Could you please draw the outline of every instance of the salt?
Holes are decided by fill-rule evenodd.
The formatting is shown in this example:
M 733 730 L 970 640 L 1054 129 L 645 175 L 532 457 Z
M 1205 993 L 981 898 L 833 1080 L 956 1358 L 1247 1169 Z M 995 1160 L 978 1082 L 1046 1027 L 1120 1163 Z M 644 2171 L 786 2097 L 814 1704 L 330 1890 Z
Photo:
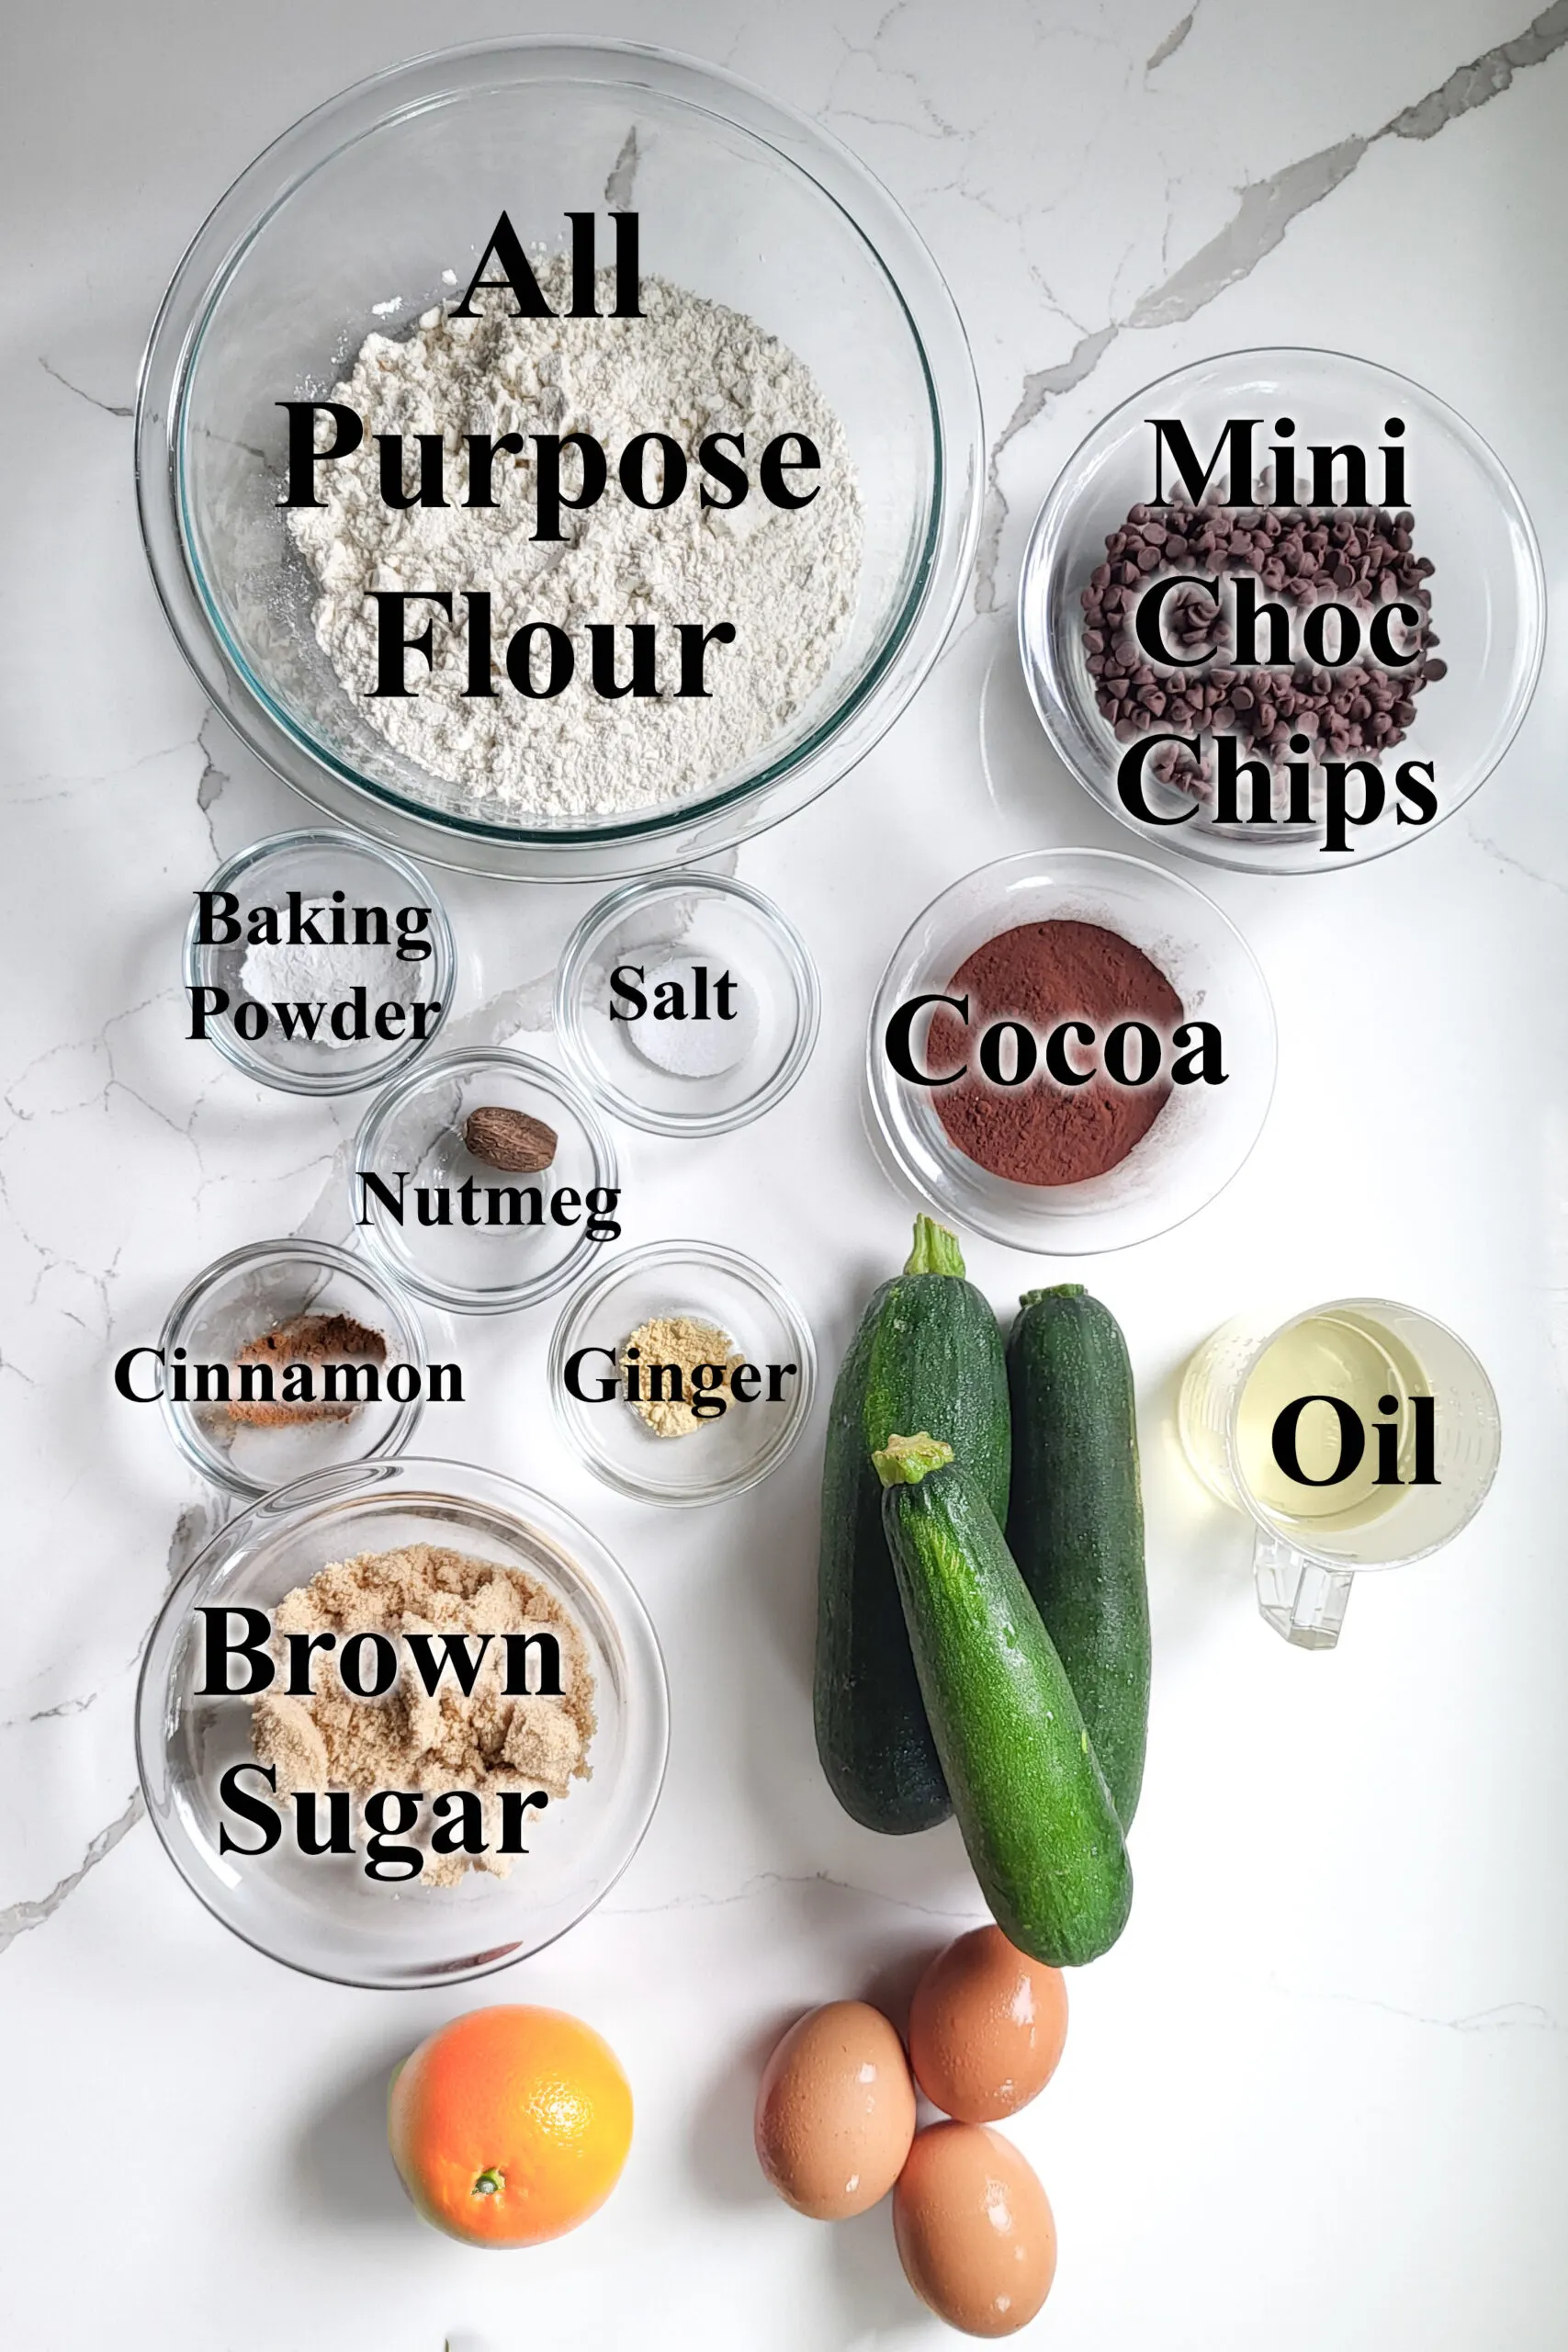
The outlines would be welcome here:
M 755 999 L 743 982 L 735 982 L 735 1012 L 731 1018 L 660 1019 L 649 1011 L 626 1026 L 630 1042 L 644 1060 L 667 1074 L 696 1081 L 726 1075 L 742 1064 L 756 1040 L 761 1023 Z M 644 986 L 650 1003 L 658 1003 L 660 988 L 669 981 L 677 984 L 682 993 L 676 1001 L 690 1002 L 697 991 L 696 959 L 668 961 L 648 975 Z

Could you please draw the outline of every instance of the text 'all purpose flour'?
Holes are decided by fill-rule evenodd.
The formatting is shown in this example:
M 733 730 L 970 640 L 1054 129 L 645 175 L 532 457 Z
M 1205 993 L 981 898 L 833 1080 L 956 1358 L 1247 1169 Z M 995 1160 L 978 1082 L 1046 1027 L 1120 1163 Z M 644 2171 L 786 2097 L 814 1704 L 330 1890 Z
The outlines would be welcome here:
M 659 277 L 593 269 L 574 251 L 530 265 L 504 216 L 463 300 L 427 309 L 405 337 L 371 333 L 329 401 L 285 401 L 289 415 L 288 526 L 316 581 L 315 634 L 355 705 L 444 799 L 499 819 L 613 815 L 684 797 L 754 763 L 805 711 L 827 677 L 854 611 L 863 548 L 861 503 L 842 427 L 798 356 L 749 317 Z M 617 215 L 618 252 L 636 246 Z

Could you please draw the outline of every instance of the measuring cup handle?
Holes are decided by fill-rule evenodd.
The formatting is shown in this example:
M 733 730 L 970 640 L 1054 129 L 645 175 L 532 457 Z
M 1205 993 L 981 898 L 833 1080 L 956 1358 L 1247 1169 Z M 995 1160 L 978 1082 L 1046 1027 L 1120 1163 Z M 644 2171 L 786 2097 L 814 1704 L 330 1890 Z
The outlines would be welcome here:
M 1286 1641 L 1313 1650 L 1335 1646 L 1341 1632 L 1350 1590 L 1351 1575 L 1296 1551 L 1275 1535 L 1259 1532 L 1255 1546 L 1254 1564 L 1258 1606 L 1263 1616 Z

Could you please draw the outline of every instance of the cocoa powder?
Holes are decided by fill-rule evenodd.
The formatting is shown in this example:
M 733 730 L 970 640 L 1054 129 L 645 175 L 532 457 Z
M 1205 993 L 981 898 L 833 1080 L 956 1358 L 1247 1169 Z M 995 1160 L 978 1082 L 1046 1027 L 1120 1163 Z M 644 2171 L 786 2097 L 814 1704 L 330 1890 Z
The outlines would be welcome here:
M 1072 1184 L 1101 1175 L 1125 1159 L 1151 1128 L 1170 1092 L 1166 1076 L 1136 1088 L 1117 1085 L 1098 1066 L 1088 1082 L 1073 1088 L 1057 1083 L 1043 1069 L 1043 1041 L 1061 1021 L 1080 1020 L 1091 1024 L 1101 1046 L 1109 1029 L 1122 1021 L 1145 1021 L 1166 1044 L 1184 1015 L 1182 1001 L 1160 969 L 1130 941 L 1100 925 L 1062 919 L 1018 926 L 984 942 L 954 974 L 945 993 L 969 999 L 968 1028 L 952 1012 L 939 1006 L 931 1019 L 925 1056 L 927 1069 L 936 1074 L 968 1061 L 968 1074 L 935 1094 L 936 1110 L 949 1139 L 965 1156 L 998 1177 L 1034 1186 Z M 1036 1034 L 1043 1061 L 1027 1082 L 1014 1088 L 995 1087 L 976 1070 L 976 1053 L 982 1032 L 994 1021 L 1017 1021 Z M 1077 1045 L 1070 1055 L 1076 1068 L 1087 1067 L 1089 1057 Z

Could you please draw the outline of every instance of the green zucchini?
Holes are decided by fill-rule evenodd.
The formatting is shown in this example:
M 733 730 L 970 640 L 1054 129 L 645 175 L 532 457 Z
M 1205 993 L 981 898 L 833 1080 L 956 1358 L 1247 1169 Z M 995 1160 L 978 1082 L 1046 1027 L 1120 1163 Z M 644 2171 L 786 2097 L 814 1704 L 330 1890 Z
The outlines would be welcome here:
M 884 1516 L 921 1689 L 967 1852 L 986 1900 L 1008 1939 L 1035 1960 L 1055 1966 L 1086 1964 L 1113 1945 L 1131 1910 L 1132 1875 L 1119 1821 L 1072 1689 L 985 1497 L 946 1444 L 922 1433 L 912 1439 L 894 1436 L 874 1464 L 885 1486 Z
M 1007 1348 L 1015 1460 L 1006 1528 L 1010 1548 L 1066 1671 L 1124 1831 L 1132 1827 L 1144 1774 L 1150 1686 L 1150 1630 L 1133 1381 L 1124 1338 L 1112 1314 L 1077 1284 L 1026 1293 Z
M 886 1834 L 915 1832 L 944 1820 L 953 1809 L 923 1705 L 883 1526 L 880 1486 L 870 1459 L 896 1430 L 936 1424 L 951 1430 L 998 1516 L 1005 1515 L 1010 1455 L 1010 1429 L 1002 1339 L 989 1303 L 966 1279 L 956 1238 L 931 1219 L 920 1216 L 906 1271 L 879 1288 L 865 1311 L 834 1386 L 824 1461 L 814 1699 L 817 1743 L 825 1775 L 840 1803 L 859 1824 Z

